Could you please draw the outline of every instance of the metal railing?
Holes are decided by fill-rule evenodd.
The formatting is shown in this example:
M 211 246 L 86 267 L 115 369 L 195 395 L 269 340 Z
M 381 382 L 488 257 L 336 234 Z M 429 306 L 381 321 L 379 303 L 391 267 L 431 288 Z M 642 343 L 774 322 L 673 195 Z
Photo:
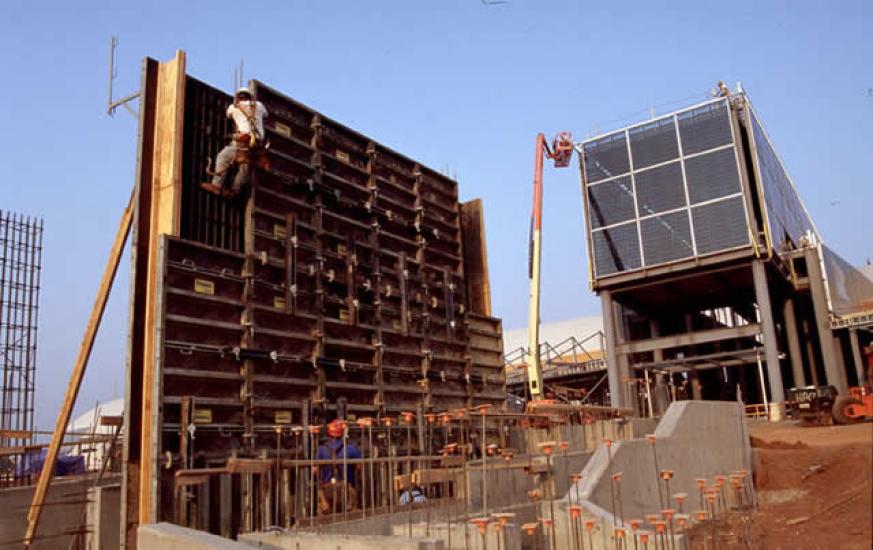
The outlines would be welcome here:
M 571 336 L 554 345 L 549 342 L 543 342 L 539 344 L 539 351 L 544 379 L 562 375 L 570 375 L 578 373 L 598 371 L 606 368 L 606 358 L 604 341 L 605 337 L 603 331 L 597 331 L 582 339 Z M 507 383 L 517 383 L 527 377 L 526 364 L 530 350 L 522 345 L 504 354 Z M 593 354 L 595 342 L 599 353 Z

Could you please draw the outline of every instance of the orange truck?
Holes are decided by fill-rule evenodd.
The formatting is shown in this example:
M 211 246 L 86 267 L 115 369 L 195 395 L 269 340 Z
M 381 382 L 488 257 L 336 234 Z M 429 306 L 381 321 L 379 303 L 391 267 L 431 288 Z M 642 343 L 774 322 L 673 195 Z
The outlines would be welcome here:
M 832 412 L 834 421 L 840 424 L 846 424 L 860 422 L 866 419 L 873 419 L 873 391 L 870 390 L 873 383 L 873 344 L 865 348 L 867 363 L 867 384 L 862 386 L 850 388 L 848 395 L 838 397 L 834 403 Z

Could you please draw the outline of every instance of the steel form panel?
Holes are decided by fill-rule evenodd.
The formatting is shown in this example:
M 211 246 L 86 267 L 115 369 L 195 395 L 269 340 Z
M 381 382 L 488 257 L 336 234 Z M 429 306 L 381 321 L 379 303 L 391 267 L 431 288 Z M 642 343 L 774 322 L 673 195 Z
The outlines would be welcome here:
M 322 423 L 338 413 L 340 397 L 346 397 L 348 414 L 382 416 L 409 410 L 437 411 L 486 403 L 497 407 L 505 404 L 501 321 L 473 311 L 464 278 L 466 239 L 462 233 L 456 182 L 342 125 L 260 83 L 250 83 L 256 96 L 267 105 L 271 168 L 258 174 L 249 194 L 231 200 L 207 196 L 197 187 L 206 177 L 206 160 L 219 149 L 228 125 L 221 117 L 231 97 L 190 77 L 186 80 L 181 236 L 163 236 L 156 339 L 154 400 L 159 403 L 154 452 L 166 466 L 156 471 L 151 502 L 160 519 L 174 520 L 173 471 L 182 467 L 206 467 L 223 464 L 231 454 L 254 457 L 268 449 L 275 453 L 276 424 L 289 415 L 294 423 Z M 202 415 L 196 423 L 196 438 L 187 439 L 183 409 Z

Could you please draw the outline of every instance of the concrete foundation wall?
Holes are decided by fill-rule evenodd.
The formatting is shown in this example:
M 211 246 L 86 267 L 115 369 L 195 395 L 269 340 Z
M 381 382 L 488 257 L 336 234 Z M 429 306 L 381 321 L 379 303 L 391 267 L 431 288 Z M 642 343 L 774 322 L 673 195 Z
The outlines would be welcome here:
M 685 513 L 699 508 L 696 478 L 705 478 L 711 481 L 715 475 L 728 474 L 741 469 L 751 470 L 751 449 L 742 405 L 734 402 L 681 401 L 672 403 L 654 432 L 656 436 L 655 448 L 659 470 L 674 470 L 675 476 L 670 483 L 669 494 L 688 493 L 684 508 Z M 591 538 L 597 548 L 614 548 L 613 522 L 620 525 L 621 519 L 644 518 L 646 514 L 657 513 L 664 506 L 659 503 L 659 490 L 652 445 L 644 438 L 612 443 L 611 456 L 604 444 L 597 449 L 582 471 L 582 479 L 559 501 L 554 503 L 555 531 L 557 548 L 570 547 L 568 513 L 569 498 L 583 506 L 585 519 L 597 520 Z M 612 476 L 615 472 L 622 474 L 616 498 L 620 503 L 613 512 Z M 548 517 L 551 512 L 548 502 L 541 505 L 541 517 Z M 676 501 L 670 498 L 670 508 L 677 508 Z M 662 482 L 662 491 L 667 497 L 667 492 Z
M 88 490 L 87 521 L 89 531 L 86 537 L 86 549 L 91 550 L 115 550 L 119 548 L 120 542 L 120 510 L 121 504 L 120 500 L 121 490 L 120 484 L 92 488 Z
M 93 483 L 93 476 L 82 476 L 74 479 L 58 478 L 53 481 L 46 496 L 46 505 L 43 510 L 36 539 L 30 548 L 36 550 L 66 548 L 74 537 L 63 533 L 88 525 L 83 515 L 88 490 Z M 0 490 L 0 549 L 18 549 L 22 547 L 27 515 L 33 497 L 34 486 L 8 488 Z M 107 476 L 104 481 L 110 483 L 118 481 Z
M 137 550 L 250 550 L 251 546 L 229 539 L 168 523 L 140 525 L 137 531 Z
M 740 469 L 751 469 L 751 450 L 745 425 L 743 408 L 739 403 L 729 402 L 682 401 L 671 404 L 655 431 L 656 439 L 654 448 L 660 470 L 674 470 L 675 476 L 670 482 L 670 493 L 688 493 L 688 505 L 697 508 L 697 493 L 696 478 L 710 478 L 719 474 L 728 474 Z M 599 448 L 583 470 L 579 488 L 582 499 L 593 503 L 606 510 L 612 510 L 611 474 L 621 473 L 621 499 L 625 518 L 638 517 L 660 510 L 658 483 L 653 448 L 645 438 L 613 443 L 611 464 L 605 445 Z
M 436 525 L 413 524 L 411 528 L 413 536 L 428 536 L 440 540 L 448 548 L 467 548 L 471 550 L 484 550 L 498 548 L 502 550 L 521 550 L 522 546 L 521 532 L 517 523 L 508 523 L 498 531 L 491 525 L 487 528 L 484 538 L 476 526 L 468 525 L 466 532 L 463 524 L 448 525 L 443 523 Z M 408 537 L 409 527 L 395 525 L 395 534 L 399 537 Z
M 269 533 L 249 533 L 240 536 L 240 542 L 247 548 L 253 547 L 274 550 L 320 550 L 326 548 L 333 550 L 443 550 L 445 547 L 441 540 L 431 537 L 420 536 L 423 532 L 412 537 L 404 536 L 344 535 L 335 535 L 311 533 L 296 533 L 273 532 Z

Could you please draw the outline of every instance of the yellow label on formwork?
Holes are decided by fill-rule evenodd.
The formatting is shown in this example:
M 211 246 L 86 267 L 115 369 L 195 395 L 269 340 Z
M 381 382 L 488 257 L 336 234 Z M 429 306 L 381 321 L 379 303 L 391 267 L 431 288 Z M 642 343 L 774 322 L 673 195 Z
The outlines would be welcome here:
M 350 161 L 350 157 L 348 153 L 339 149 L 338 148 L 335 152 L 335 156 L 340 160 L 347 163 Z
M 281 296 L 275 296 L 273 302 L 274 307 L 277 309 L 285 309 L 286 305 L 285 297 Z
M 342 321 L 348 321 L 350 316 L 349 310 L 347 309 L 340 309 L 339 312 L 339 319 Z
M 285 124 L 278 122 L 274 122 L 273 128 L 276 133 L 289 138 L 292 136 L 291 128 Z
M 346 255 L 348 251 L 347 246 L 343 244 L 338 244 L 337 247 L 337 254 L 341 256 Z
M 275 238 L 284 239 L 287 235 L 286 225 L 279 223 L 275 223 L 273 227 L 273 235 Z
M 204 279 L 194 279 L 194 291 L 197 293 L 209 295 L 214 295 L 215 291 L 214 282 Z
M 274 424 L 290 424 L 292 420 L 292 415 L 291 411 L 287 410 L 280 411 L 276 411 L 274 414 Z
M 213 419 L 211 409 L 199 408 L 194 410 L 193 417 L 193 422 L 196 424 L 207 424 L 212 423 Z
M 398 331 L 402 330 L 403 325 L 401 321 L 399 320 L 393 320 L 392 324 L 393 328 L 393 329 Z

